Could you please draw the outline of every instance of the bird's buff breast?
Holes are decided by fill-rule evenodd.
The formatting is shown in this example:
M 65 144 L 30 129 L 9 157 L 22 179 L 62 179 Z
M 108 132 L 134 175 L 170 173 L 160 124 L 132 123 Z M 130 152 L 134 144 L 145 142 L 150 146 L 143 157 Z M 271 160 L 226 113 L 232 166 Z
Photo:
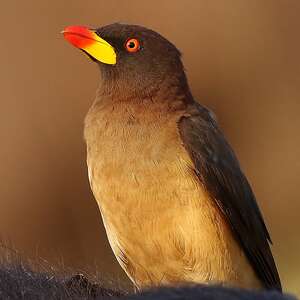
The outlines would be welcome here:
M 241 262 L 249 269 L 248 264 L 241 250 L 232 237 L 230 230 L 212 201 L 194 176 L 192 170 L 192 164 L 180 141 L 177 125 L 180 114 L 148 113 L 146 109 L 129 107 L 122 104 L 118 107 L 96 103 L 87 115 L 85 125 L 85 137 L 87 144 L 87 158 L 89 178 L 92 190 L 100 209 L 110 244 L 120 264 L 137 286 L 155 285 L 185 281 L 202 282 L 211 281 L 229 281 L 243 287 L 245 279 L 243 274 L 238 274 Z

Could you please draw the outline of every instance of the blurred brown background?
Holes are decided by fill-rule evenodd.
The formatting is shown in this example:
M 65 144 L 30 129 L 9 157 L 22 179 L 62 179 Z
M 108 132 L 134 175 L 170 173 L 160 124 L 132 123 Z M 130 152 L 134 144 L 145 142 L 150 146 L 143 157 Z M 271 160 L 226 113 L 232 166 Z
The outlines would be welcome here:
M 125 278 L 114 258 L 107 242 L 98 210 L 89 188 L 85 160 L 85 147 L 82 136 L 83 119 L 93 99 L 99 78 L 97 67 L 78 51 L 65 42 L 59 32 L 67 25 L 83 25 L 99 26 L 117 21 L 141 24 L 155 29 L 174 42 L 183 52 L 185 64 L 194 95 L 203 103 L 215 111 L 220 123 L 233 146 L 254 189 L 275 243 L 273 249 L 285 288 L 300 295 L 300 200 L 298 190 L 300 186 L 300 140 L 299 136 L 300 90 L 299 30 L 300 26 L 300 1 L 283 0 L 214 1 L 210 0 L 176 1 L 82 0 L 22 1 L 2 1 L 0 16 L 1 29 L 0 40 L 0 97 L 1 105 L 0 128 L 1 145 L 0 150 L 0 237 L 10 241 L 24 256 L 45 258 L 51 264 L 60 265 L 77 270 L 86 270 L 92 274 L 98 271 L 111 278 Z

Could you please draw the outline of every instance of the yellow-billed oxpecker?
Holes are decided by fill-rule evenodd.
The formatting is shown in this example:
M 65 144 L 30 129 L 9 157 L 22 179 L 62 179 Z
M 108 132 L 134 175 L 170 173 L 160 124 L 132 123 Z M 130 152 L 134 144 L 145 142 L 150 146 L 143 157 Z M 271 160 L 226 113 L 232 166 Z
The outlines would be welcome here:
M 173 44 L 156 32 L 137 25 L 112 24 L 98 29 L 92 29 L 82 26 L 69 26 L 63 31 L 64 37 L 72 44 L 86 53 L 100 67 L 101 79 L 95 100 L 86 117 L 84 134 L 87 145 L 87 161 L 90 184 L 100 209 L 110 244 L 119 263 L 138 288 L 160 285 L 175 285 L 186 282 L 203 283 L 216 283 L 247 288 L 264 288 L 281 290 L 281 283 L 269 245 L 270 237 L 250 186 L 231 147 L 226 140 L 211 112 L 194 99 L 189 88 L 180 53 Z

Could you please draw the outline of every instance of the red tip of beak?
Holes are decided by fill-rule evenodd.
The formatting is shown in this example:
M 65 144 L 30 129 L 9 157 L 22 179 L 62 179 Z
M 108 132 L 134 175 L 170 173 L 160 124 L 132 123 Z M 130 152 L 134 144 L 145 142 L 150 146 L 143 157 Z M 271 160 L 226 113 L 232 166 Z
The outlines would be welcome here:
M 67 26 L 62 32 L 66 40 L 76 47 L 82 49 L 94 43 L 95 42 L 95 38 L 94 37 L 95 33 L 88 28 L 84 26 Z

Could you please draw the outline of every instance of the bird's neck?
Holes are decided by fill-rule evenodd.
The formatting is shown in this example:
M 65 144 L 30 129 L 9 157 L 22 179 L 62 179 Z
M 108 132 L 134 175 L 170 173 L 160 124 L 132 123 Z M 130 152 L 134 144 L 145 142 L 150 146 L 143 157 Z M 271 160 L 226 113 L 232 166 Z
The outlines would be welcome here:
M 161 107 L 167 102 L 169 106 L 173 106 L 171 102 L 176 102 L 180 101 L 187 104 L 193 101 L 185 73 L 183 71 L 167 76 L 161 76 L 154 81 L 152 80 L 147 80 L 147 77 L 139 79 L 139 81 L 135 80 L 126 80 L 123 78 L 109 78 L 111 79 L 106 81 L 104 77 L 100 82 L 96 99 L 102 101 L 109 98 L 112 103 L 123 102 L 129 103 L 130 102 L 138 103 L 142 102 L 151 103 L 160 103 Z

